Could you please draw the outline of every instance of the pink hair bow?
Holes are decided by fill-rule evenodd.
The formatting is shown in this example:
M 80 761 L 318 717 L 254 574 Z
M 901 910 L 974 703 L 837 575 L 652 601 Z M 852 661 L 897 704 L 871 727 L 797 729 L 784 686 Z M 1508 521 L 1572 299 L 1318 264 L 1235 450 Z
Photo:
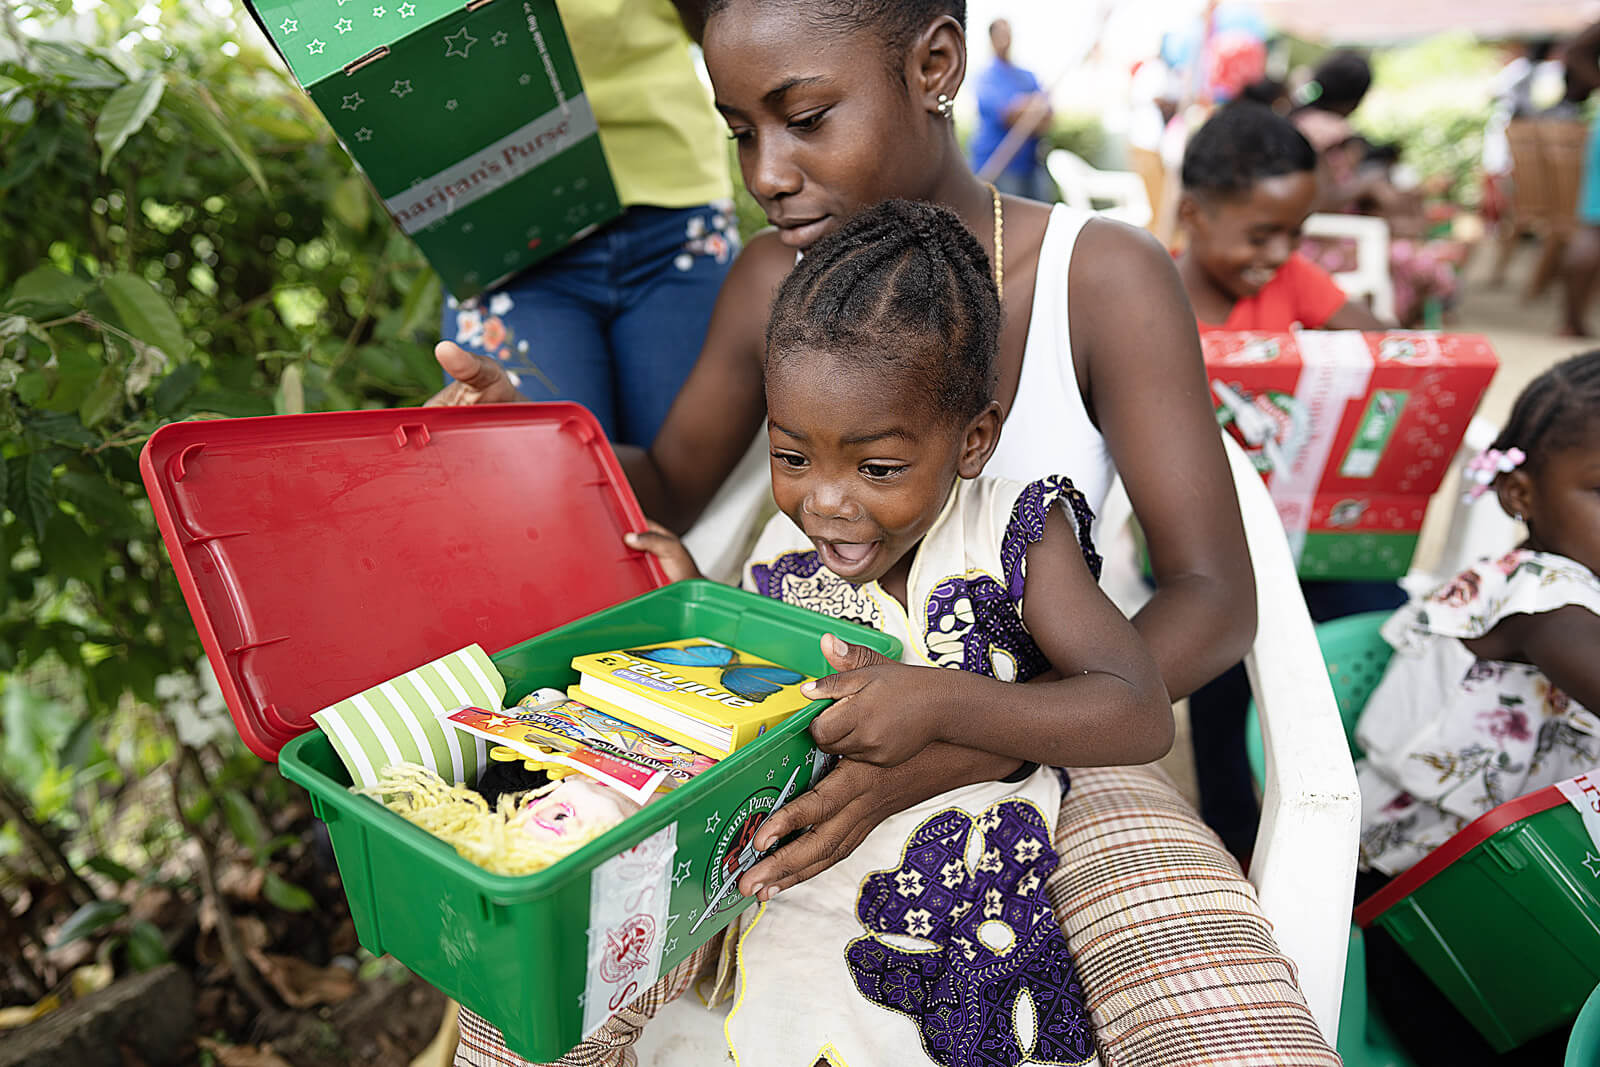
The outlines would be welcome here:
M 1500 474 L 1507 473 L 1515 469 L 1525 461 L 1526 455 L 1521 449 L 1513 447 L 1503 451 L 1489 447 L 1466 463 L 1463 474 L 1464 480 L 1470 483 L 1464 493 L 1464 498 L 1469 501 L 1475 500 L 1486 492 Z

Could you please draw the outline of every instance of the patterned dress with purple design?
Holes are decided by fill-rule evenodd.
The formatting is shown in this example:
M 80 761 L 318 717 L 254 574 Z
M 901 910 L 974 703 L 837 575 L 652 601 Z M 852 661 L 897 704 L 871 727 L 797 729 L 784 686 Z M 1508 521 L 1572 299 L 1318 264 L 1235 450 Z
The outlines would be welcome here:
M 1093 1063 L 1095 1050 L 1082 988 L 1042 885 L 1059 861 L 1051 840 L 1066 779 L 1045 767 L 1019 783 L 988 782 L 953 790 L 887 819 L 838 865 L 778 896 L 741 929 L 739 959 L 743 992 L 727 1026 L 730 1044 L 743 1063 L 925 1063 L 956 1067 Z M 1065 477 L 1022 483 L 982 478 L 958 483 L 942 513 L 916 550 L 905 610 L 875 583 L 856 586 L 826 570 L 808 540 L 781 514 L 768 525 L 746 569 L 745 586 L 764 595 L 878 628 L 901 638 L 906 663 L 970 671 L 1009 681 L 1025 681 L 1050 667 L 1023 624 L 1027 547 L 1043 537 L 1047 516 L 1059 506 L 1072 522 L 1091 570 L 1098 575 L 1099 559 L 1089 542 L 1090 509 Z

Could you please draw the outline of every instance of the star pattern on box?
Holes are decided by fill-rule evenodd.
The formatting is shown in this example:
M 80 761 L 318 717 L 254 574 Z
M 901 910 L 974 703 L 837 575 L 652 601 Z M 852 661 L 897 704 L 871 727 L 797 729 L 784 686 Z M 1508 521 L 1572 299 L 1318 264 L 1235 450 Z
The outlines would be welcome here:
M 403 18 L 407 18 L 412 17 L 415 13 L 415 5 L 409 2 L 402 3 L 398 9 L 399 15 Z
M 460 232 L 464 234 L 471 233 L 474 228 L 474 224 L 470 222 L 467 222 L 462 225 Z
M 349 32 L 353 29 L 353 22 L 348 18 L 341 18 L 335 25 L 335 30 L 342 35 Z
M 709 834 L 714 834 L 719 830 L 722 819 L 719 812 L 715 812 L 707 817 L 704 833 Z
M 325 43 L 319 39 L 315 39 L 307 44 L 308 53 L 314 55 L 321 55 L 325 47 Z
M 362 127 L 355 132 L 355 139 L 360 142 L 369 142 L 372 138 L 373 132 L 370 128 Z
M 458 101 L 453 98 L 448 100 L 447 100 L 444 106 L 446 110 L 452 111 L 457 109 L 458 105 Z
M 477 39 L 471 36 L 467 27 L 463 26 L 458 33 L 445 36 L 444 40 L 447 45 L 446 57 L 457 56 L 468 59 L 471 46 L 477 43 Z
M 531 75 L 524 73 L 518 79 L 518 84 L 525 86 L 531 83 Z
M 292 18 L 286 18 L 280 25 L 280 31 L 285 34 L 292 34 L 298 31 L 298 21 Z
M 670 954 L 675 951 L 678 941 L 674 936 L 667 941 L 663 949 L 663 955 L 665 956 Z
M 401 80 L 397 79 L 391 88 L 390 92 L 398 98 L 402 98 L 412 92 L 412 86 L 410 80 Z
M 774 780 L 775 770 L 769 769 L 766 776 L 768 781 Z
M 365 101 L 358 91 L 344 96 L 342 102 L 341 109 L 354 111 L 359 109 Z
M 381 6 L 375 6 L 372 11 L 373 17 L 382 19 L 387 13 L 386 9 Z
M 1592 853 L 1586 852 L 1586 857 L 1583 862 L 1586 867 L 1594 877 L 1600 878 L 1600 857 Z
M 781 765 L 784 767 L 788 767 L 790 762 L 790 757 L 786 755 L 782 758 Z
M 508 42 L 508 35 L 505 30 L 501 30 L 492 35 L 491 40 L 492 45 L 497 48 L 502 46 Z
M 678 864 L 672 878 L 674 888 L 689 878 L 692 872 L 692 860 L 684 860 Z
M 511 251 L 504 254 L 503 259 L 503 264 L 510 265 L 516 262 L 520 255 L 520 253 L 516 251 Z

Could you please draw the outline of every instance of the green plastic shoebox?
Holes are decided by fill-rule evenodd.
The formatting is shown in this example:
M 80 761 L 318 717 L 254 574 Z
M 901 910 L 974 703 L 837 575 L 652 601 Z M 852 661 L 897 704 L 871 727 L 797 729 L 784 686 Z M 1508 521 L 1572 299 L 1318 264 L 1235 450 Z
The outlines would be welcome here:
M 1356 924 L 1385 928 L 1498 1053 L 1504 1053 L 1572 1021 L 1600 980 L 1600 849 L 1590 840 L 1579 814 L 1553 785 L 1501 805 L 1469 824 L 1427 857 L 1356 908 Z M 1393 1027 L 1404 1026 L 1406 1020 L 1388 1020 Z
M 508 684 L 507 705 L 536 688 L 571 684 L 574 654 L 701 635 L 814 675 L 829 673 L 818 642 L 828 631 L 896 658 L 900 645 L 887 635 L 706 581 L 665 585 L 655 561 L 622 545 L 622 532 L 643 529 L 642 515 L 592 415 L 572 404 L 521 405 L 376 411 L 172 424 L 153 435 L 140 460 L 144 479 L 191 613 L 242 737 L 311 795 L 314 812 L 327 824 L 361 943 L 398 960 L 502 1029 L 509 1047 L 537 1063 L 555 1059 L 723 927 L 748 904 L 733 885 L 756 858 L 749 842 L 768 814 L 812 785 L 826 768 L 806 729 L 820 701 L 545 871 L 517 878 L 491 874 L 460 858 L 451 847 L 348 788 L 350 778 L 310 716 L 321 708 L 474 641 L 488 649 Z

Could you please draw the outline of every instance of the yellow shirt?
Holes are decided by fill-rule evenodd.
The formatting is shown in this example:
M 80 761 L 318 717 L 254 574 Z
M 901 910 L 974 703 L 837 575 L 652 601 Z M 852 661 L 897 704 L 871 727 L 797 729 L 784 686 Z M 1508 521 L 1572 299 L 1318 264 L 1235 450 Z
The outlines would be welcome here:
M 671 0 L 561 0 L 557 5 L 599 129 L 600 139 L 622 204 L 676 208 L 693 206 L 731 197 L 731 182 L 727 168 L 726 129 L 692 63 L 687 35 Z

